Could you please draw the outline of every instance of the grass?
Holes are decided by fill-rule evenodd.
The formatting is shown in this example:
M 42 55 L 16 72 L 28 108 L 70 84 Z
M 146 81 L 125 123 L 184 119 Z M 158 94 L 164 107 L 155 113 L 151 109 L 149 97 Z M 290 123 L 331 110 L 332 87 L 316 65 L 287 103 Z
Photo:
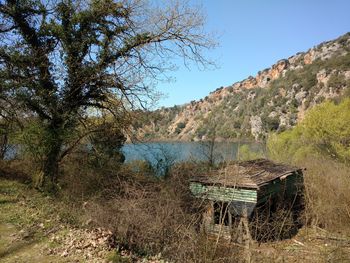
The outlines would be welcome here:
M 47 256 L 41 252 L 48 242 L 47 234 L 54 229 L 59 225 L 61 220 L 57 213 L 58 204 L 49 197 L 45 197 L 40 193 L 25 184 L 6 179 L 0 178 L 0 261 L 3 262 L 56 262 L 68 262 L 56 256 Z
M 62 223 L 69 221 L 73 222 L 70 215 L 65 212 L 68 208 L 68 207 L 59 202 L 52 197 L 46 196 L 35 190 L 28 185 L 0 178 L 0 206 L 1 208 L 0 221 L 6 223 L 12 224 L 19 228 L 27 227 L 36 227 L 39 229 L 50 229 Z
M 311 158 L 300 161 L 300 165 L 306 167 L 306 171 L 304 173 L 304 177 L 306 204 L 306 220 L 311 225 L 317 226 L 332 232 L 338 232 L 350 236 L 350 167 L 344 164 L 325 158 Z
M 128 263 L 132 262 L 131 259 L 127 258 L 124 257 L 119 254 L 118 251 L 115 250 L 111 252 L 110 253 L 107 258 L 107 261 L 110 263 Z

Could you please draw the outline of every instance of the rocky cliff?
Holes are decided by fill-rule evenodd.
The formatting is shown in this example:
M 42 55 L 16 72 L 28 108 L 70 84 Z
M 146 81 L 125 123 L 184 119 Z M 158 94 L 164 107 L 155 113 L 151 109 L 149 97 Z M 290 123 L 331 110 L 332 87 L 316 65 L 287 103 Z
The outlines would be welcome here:
M 231 139 L 249 137 L 258 140 L 264 138 L 268 132 L 285 130 L 293 126 L 304 117 L 305 110 L 327 99 L 337 99 L 344 96 L 349 96 L 350 84 L 350 32 L 335 40 L 322 43 L 310 49 L 306 52 L 302 52 L 288 58 L 280 60 L 271 67 L 258 72 L 255 78 L 251 76 L 230 86 L 218 88 L 203 99 L 180 106 L 165 108 L 147 114 L 147 117 L 135 124 L 135 134 L 144 139 L 171 140 L 204 140 L 212 136 L 223 139 Z

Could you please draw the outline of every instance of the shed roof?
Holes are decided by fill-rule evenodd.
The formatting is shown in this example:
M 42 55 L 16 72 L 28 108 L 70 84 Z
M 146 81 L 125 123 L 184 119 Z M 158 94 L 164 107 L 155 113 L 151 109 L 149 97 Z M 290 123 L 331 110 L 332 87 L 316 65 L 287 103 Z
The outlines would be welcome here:
M 249 188 L 253 188 L 257 189 L 266 184 L 278 178 L 283 179 L 296 172 L 302 171 L 301 169 L 296 167 L 282 164 L 278 164 L 266 159 L 259 159 L 253 160 L 240 162 L 236 162 L 225 167 L 219 170 L 214 170 L 207 174 L 196 176 L 191 178 L 191 182 L 198 182 L 204 184 L 217 185 L 231 187 Z

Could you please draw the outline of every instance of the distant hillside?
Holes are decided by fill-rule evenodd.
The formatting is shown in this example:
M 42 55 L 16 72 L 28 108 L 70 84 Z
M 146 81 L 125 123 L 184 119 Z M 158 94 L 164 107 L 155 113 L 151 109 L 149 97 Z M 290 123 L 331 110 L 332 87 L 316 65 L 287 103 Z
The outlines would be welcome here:
M 350 96 L 350 32 L 335 40 L 322 43 L 306 52 L 299 53 L 287 59 L 282 59 L 271 67 L 258 72 L 255 78 L 251 76 L 230 86 L 218 88 L 203 99 L 180 106 L 176 106 L 169 108 L 164 108 L 145 114 L 134 125 L 135 136 L 142 139 L 155 140 L 204 140 L 215 134 L 216 138 L 221 139 L 252 138 L 256 140 L 264 138 L 269 131 L 280 131 L 290 128 L 302 119 L 306 110 L 327 99 L 338 99 L 343 96 Z

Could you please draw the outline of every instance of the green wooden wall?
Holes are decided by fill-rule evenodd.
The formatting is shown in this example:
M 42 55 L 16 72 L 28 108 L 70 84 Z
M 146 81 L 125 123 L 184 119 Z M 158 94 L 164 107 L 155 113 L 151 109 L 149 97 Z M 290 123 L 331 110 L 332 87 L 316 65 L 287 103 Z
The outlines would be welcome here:
M 242 189 L 226 187 L 219 186 L 205 185 L 195 182 L 190 182 L 190 189 L 193 195 L 197 197 L 215 201 L 221 201 L 225 202 L 240 201 L 244 202 L 257 203 L 257 191 L 252 189 Z
M 262 187 L 258 192 L 258 204 L 264 203 L 265 202 L 272 196 L 278 196 L 286 201 L 295 197 L 295 195 L 301 191 L 303 182 L 302 181 L 302 174 L 295 172 L 295 173 L 289 176 L 285 179 L 283 180 L 277 179 Z

